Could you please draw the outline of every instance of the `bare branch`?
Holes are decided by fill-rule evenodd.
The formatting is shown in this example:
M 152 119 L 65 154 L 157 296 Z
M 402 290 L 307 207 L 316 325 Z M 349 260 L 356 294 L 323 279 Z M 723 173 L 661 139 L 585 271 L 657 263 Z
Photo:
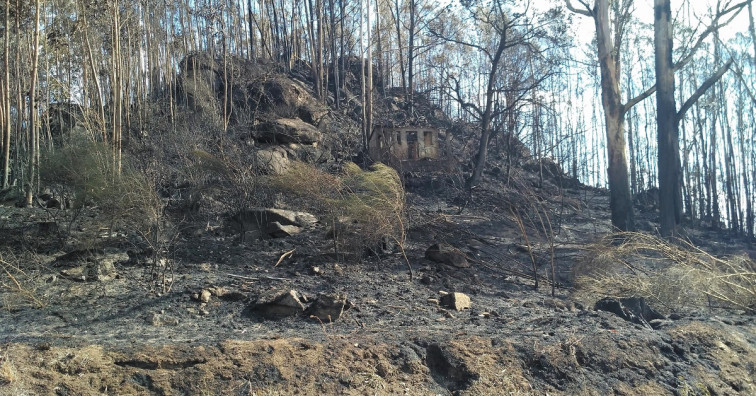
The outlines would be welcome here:
M 586 9 L 581 9 L 575 8 L 572 4 L 570 0 L 566 0 L 566 5 L 567 9 L 574 13 L 590 17 L 594 17 L 593 11 L 587 3 L 583 0 L 576 0 Z
M 678 122 L 684 115 L 701 96 L 715 83 L 724 75 L 733 63 L 735 59 L 731 58 L 722 66 L 699 87 L 685 102 L 675 116 Z
M 475 104 L 471 102 L 465 101 L 463 98 L 461 85 L 459 80 L 455 77 L 450 75 L 449 78 L 454 84 L 454 88 L 451 90 L 454 95 L 454 100 L 461 106 L 465 109 L 470 110 L 479 118 L 482 117 L 483 111 Z
M 736 63 L 734 63 L 735 69 L 735 73 L 738 78 L 742 83 L 744 85 L 742 85 L 745 91 L 753 104 L 756 104 L 756 97 L 749 86 L 743 75 L 743 71 L 740 66 Z
M 622 107 L 621 111 L 624 113 L 630 110 L 630 109 L 656 92 L 656 84 L 655 84 L 649 88 L 645 91 L 637 96 L 631 99 L 625 104 Z
M 743 9 L 745 7 L 753 1 L 751 0 L 745 0 L 743 1 L 723 10 L 717 12 L 711 23 L 701 34 L 686 56 L 685 56 L 673 65 L 673 71 L 676 72 L 686 65 L 694 56 L 697 51 L 701 47 L 708 36 L 719 29 L 729 24 Z M 735 13 L 726 21 L 722 23 L 719 22 L 721 18 L 733 12 Z

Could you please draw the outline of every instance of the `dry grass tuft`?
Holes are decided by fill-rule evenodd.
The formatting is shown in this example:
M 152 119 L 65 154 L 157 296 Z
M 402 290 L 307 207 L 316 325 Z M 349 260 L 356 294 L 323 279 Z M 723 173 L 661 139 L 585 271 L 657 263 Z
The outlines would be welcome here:
M 619 233 L 609 235 L 589 247 L 584 258 L 573 270 L 577 297 L 591 303 L 605 296 L 622 297 L 645 297 L 657 310 L 669 312 L 684 312 L 699 311 L 703 307 L 744 310 L 751 313 L 756 312 L 756 273 L 752 262 L 745 256 L 715 257 L 685 240 L 666 241 L 653 235 L 638 233 Z
M 401 246 L 405 239 L 405 195 L 403 185 L 395 170 L 383 164 L 375 164 L 367 171 L 352 163 L 346 163 L 340 175 L 333 175 L 303 163 L 295 163 L 286 173 L 272 178 L 272 184 L 283 193 L 298 200 L 298 206 L 318 214 L 333 226 L 337 252 L 361 255 L 364 250 L 373 248 L 387 238 Z
M 14 365 L 4 357 L 0 356 L 0 386 L 8 385 L 12 384 L 18 380 L 18 374 Z

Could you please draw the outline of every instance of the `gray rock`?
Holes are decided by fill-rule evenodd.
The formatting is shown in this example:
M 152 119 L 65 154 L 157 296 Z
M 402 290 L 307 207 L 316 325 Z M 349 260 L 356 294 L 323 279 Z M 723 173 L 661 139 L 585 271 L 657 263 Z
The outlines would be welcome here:
M 626 298 L 616 298 L 606 297 L 596 303 L 594 307 L 597 310 L 605 311 L 613 313 L 627 321 L 648 326 L 654 328 L 649 322 L 660 319 L 666 319 L 666 317 L 655 310 L 646 303 L 644 298 L 638 298 L 634 297 Z
M 114 265 L 114 260 L 108 259 L 102 259 L 92 263 L 87 264 L 85 271 L 86 280 L 93 281 L 109 281 L 113 279 L 118 274 Z
M 276 175 L 285 173 L 288 169 L 290 164 L 286 150 L 281 147 L 276 146 L 272 146 L 255 151 L 256 169 L 262 173 Z
M 345 294 L 320 294 L 315 301 L 307 311 L 309 315 L 314 316 L 325 322 L 332 322 L 338 320 L 345 311 L 352 307 Z
M 311 124 L 316 125 L 323 121 L 328 112 L 328 108 L 320 103 L 309 93 L 307 89 L 297 82 L 284 78 L 268 78 L 263 86 L 266 96 L 273 99 L 272 103 L 267 106 L 292 109 L 302 120 Z
M 457 311 L 461 311 L 471 307 L 471 299 L 464 293 L 455 292 L 440 296 L 440 304 L 446 308 L 453 309 Z
M 268 228 L 267 231 L 268 235 L 274 238 L 282 238 L 297 234 L 301 232 L 302 228 L 294 225 L 283 225 L 276 221 L 275 221 L 268 224 Z
M 203 289 L 199 294 L 199 301 L 203 303 L 207 303 L 210 301 L 211 295 L 212 295 L 210 291 L 206 289 Z
M 113 279 L 117 276 L 117 271 L 115 267 L 115 262 L 124 261 L 128 259 L 125 253 L 122 254 L 113 254 L 91 259 L 82 265 L 75 266 L 61 271 L 61 275 L 68 279 L 76 281 L 109 281 Z
M 45 207 L 49 209 L 61 209 L 61 202 L 58 200 L 54 198 L 50 198 L 50 199 L 46 201 Z
M 298 118 L 282 118 L 271 122 L 263 123 L 255 127 L 254 135 L 258 141 L 266 143 L 283 144 L 295 143 L 308 144 L 316 144 L 322 140 L 322 133 L 314 126 L 305 122 Z
M 437 243 L 428 248 L 425 253 L 425 257 L 430 260 L 436 262 L 451 265 L 460 268 L 466 268 L 470 266 L 465 254 L 463 252 L 449 244 L 445 243 Z
M 249 306 L 249 311 L 259 315 L 267 319 L 278 319 L 290 316 L 301 314 L 305 311 L 305 307 L 303 303 L 303 299 L 296 290 L 291 290 L 287 291 L 272 291 L 262 295 L 254 303 Z
M 310 213 L 279 209 L 266 209 L 265 212 L 268 217 L 284 225 L 294 225 L 300 227 L 312 226 L 318 221 L 316 217 Z

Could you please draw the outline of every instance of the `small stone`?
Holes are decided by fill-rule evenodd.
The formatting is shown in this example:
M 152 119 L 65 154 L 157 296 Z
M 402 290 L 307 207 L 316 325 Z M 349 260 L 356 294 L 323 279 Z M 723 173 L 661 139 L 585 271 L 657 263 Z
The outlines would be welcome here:
M 61 275 L 65 278 L 76 281 L 80 281 L 82 282 L 87 280 L 85 272 L 86 268 L 85 266 L 79 266 L 74 268 L 66 269 L 61 271 Z
M 215 287 L 211 287 L 207 289 L 212 295 L 218 297 L 222 297 L 226 294 L 228 293 L 227 289 L 221 286 L 217 286 Z
M 457 311 L 461 311 L 471 307 L 471 302 L 470 297 L 463 293 L 455 292 L 454 293 L 443 295 L 440 300 L 440 304 L 448 308 L 453 309 Z
M 227 291 L 221 295 L 218 295 L 218 297 L 226 301 L 242 301 L 246 299 L 247 297 L 245 294 L 239 291 Z
M 312 268 L 312 273 L 316 275 L 322 275 L 323 273 L 322 269 L 320 267 L 316 266 L 315 266 L 313 267 Z
M 205 289 L 204 289 L 200 292 L 199 299 L 202 303 L 207 303 L 209 302 L 211 297 L 211 293 L 209 290 Z
M 427 299 L 428 304 L 429 303 L 438 305 L 439 303 L 439 299 L 434 298 L 431 298 Z

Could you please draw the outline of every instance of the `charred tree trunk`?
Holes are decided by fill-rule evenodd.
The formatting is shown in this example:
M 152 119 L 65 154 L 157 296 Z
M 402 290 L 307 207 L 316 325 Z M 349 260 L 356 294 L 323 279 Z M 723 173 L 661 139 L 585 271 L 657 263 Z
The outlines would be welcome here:
M 32 63 L 31 78 L 29 92 L 29 117 L 28 121 L 29 137 L 28 162 L 28 172 L 26 180 L 26 193 L 25 202 L 27 207 L 32 207 L 33 195 L 37 186 L 36 177 L 39 166 L 39 130 L 37 120 L 37 115 L 38 111 L 36 97 L 37 79 L 39 60 L 39 49 L 41 0 L 35 0 L 35 9 L 34 35 L 32 47 Z
M 674 195 L 677 191 L 676 185 L 679 179 L 677 155 L 679 151 L 677 130 L 674 74 L 672 62 L 672 45 L 671 13 L 669 0 L 655 0 L 655 14 L 654 18 L 655 34 L 655 64 L 657 89 L 656 93 L 657 103 L 657 130 L 660 213 L 661 235 L 670 236 L 676 233 L 677 222 L 675 217 L 676 209 L 676 200 Z
M 2 188 L 5 189 L 9 187 L 10 179 L 10 139 L 12 131 L 11 126 L 11 109 L 10 102 L 11 98 L 10 93 L 11 86 L 10 73 L 10 60 L 9 56 L 10 46 L 10 0 L 5 0 L 5 14 L 4 61 L 4 78 L 3 97 L 4 115 L 5 121 L 2 132 Z

